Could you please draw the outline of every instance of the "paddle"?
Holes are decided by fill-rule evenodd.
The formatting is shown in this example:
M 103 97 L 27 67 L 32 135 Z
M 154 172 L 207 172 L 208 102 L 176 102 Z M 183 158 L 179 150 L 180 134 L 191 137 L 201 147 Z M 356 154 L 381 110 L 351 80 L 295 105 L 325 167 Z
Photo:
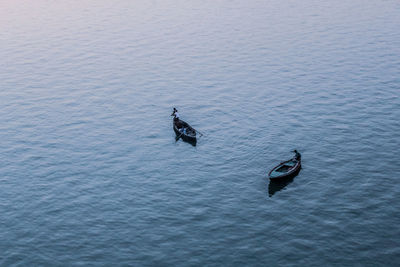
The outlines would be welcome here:
M 184 133 L 181 133 L 177 138 L 176 136 L 176 140 L 180 140 L 179 139 L 182 135 Z
M 200 137 L 205 135 L 199 131 L 198 130 L 193 128 L 194 130 L 200 134 Z
M 176 141 L 180 139 L 179 138 L 184 134 L 184 131 L 182 132 L 181 133 L 177 138 L 176 136 Z

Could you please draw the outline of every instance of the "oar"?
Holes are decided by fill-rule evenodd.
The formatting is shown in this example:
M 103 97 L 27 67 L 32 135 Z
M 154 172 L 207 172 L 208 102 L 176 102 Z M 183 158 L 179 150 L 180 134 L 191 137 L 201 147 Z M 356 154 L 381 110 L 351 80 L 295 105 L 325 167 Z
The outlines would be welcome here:
M 175 139 L 178 140 L 179 140 L 179 139 L 184 133 L 185 132 L 181 132 L 181 134 Z
M 204 136 L 204 134 L 196 129 L 193 128 L 194 130 L 200 134 L 200 136 Z
M 176 140 L 180 140 L 179 139 L 182 135 L 184 133 L 181 133 L 177 138 L 176 136 Z

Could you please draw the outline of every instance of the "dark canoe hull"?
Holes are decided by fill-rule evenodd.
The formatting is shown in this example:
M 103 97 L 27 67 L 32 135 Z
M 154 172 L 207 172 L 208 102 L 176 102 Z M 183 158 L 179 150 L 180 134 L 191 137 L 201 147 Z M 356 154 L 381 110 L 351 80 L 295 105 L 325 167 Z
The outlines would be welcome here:
M 174 120 L 173 121 L 173 128 L 176 135 L 176 136 L 180 138 L 184 141 L 193 144 L 191 145 L 196 145 L 197 141 L 196 135 L 196 131 L 187 123 L 181 120 L 180 121 L 183 125 L 184 127 L 188 128 L 194 132 L 194 136 L 181 133 L 177 127 Z
M 301 159 L 297 161 L 294 161 L 293 159 L 282 162 L 276 166 L 268 173 L 268 177 L 269 177 L 271 181 L 283 180 L 293 178 L 298 174 L 301 168 Z M 285 169 L 285 171 L 277 172 L 281 169 Z M 292 165 L 294 166 L 289 166 Z

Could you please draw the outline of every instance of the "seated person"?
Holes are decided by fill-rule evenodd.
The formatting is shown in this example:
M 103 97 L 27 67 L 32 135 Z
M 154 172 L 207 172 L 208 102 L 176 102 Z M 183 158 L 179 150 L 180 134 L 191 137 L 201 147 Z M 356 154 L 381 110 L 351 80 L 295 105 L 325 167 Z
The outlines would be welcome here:
M 297 161 L 301 160 L 301 154 L 296 150 L 292 151 L 295 153 L 295 156 L 292 158 Z

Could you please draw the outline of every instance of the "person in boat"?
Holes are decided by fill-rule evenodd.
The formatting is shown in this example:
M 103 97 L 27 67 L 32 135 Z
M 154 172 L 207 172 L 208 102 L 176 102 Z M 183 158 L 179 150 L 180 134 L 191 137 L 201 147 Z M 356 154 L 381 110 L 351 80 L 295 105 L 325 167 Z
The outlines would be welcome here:
M 182 129 L 182 132 L 184 127 L 183 125 L 179 118 L 180 116 L 177 109 L 175 108 L 173 108 L 173 114 L 172 112 L 171 116 L 174 116 L 174 123 L 177 128 L 181 131 Z
M 177 109 L 175 108 L 173 108 L 173 114 L 172 112 L 171 116 L 174 116 L 174 121 L 179 121 L 180 116 Z
M 301 160 L 301 155 L 297 150 L 293 150 L 293 151 L 295 154 L 295 156 L 293 158 L 294 160 L 299 161 Z

